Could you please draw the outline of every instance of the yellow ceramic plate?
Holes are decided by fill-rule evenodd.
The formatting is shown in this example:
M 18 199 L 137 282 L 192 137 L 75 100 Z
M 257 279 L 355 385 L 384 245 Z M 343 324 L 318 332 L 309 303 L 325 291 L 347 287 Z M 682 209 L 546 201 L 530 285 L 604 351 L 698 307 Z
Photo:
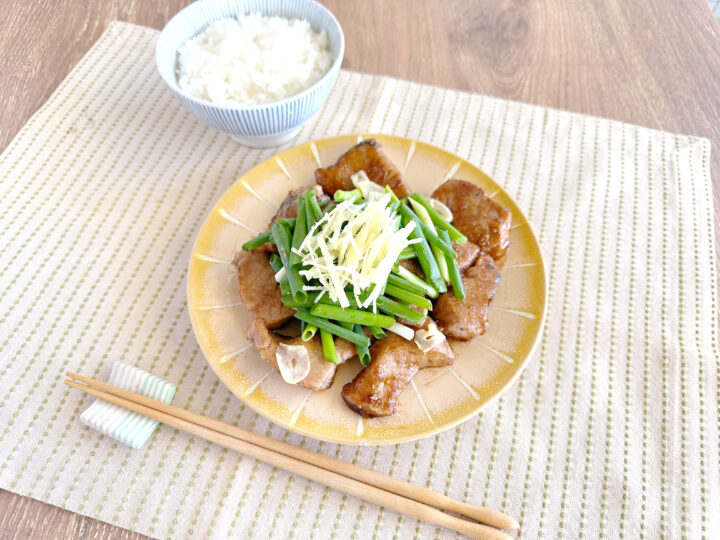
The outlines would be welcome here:
M 314 171 L 319 165 L 328 166 L 350 147 L 366 136 L 347 135 L 312 142 L 288 150 L 258 165 L 236 182 L 218 201 L 200 229 L 189 264 L 188 287 L 189 312 L 197 339 L 210 365 L 224 383 L 247 405 L 276 423 L 304 435 L 328 441 L 350 444 L 385 444 L 417 439 L 448 429 L 478 412 L 513 382 L 529 359 L 541 333 L 546 306 L 546 278 L 541 252 L 535 236 L 526 218 L 508 194 L 486 175 L 470 163 L 442 149 L 420 142 L 394 136 L 374 135 L 392 161 L 401 169 L 410 188 L 427 196 L 448 177 L 467 179 L 479 185 L 495 200 L 513 212 L 510 246 L 501 273 L 502 281 L 489 316 L 489 331 L 471 342 L 452 344 L 457 357 L 452 367 L 422 369 L 400 397 L 396 414 L 387 418 L 363 419 L 346 406 L 340 395 L 343 385 L 352 379 L 361 367 L 356 358 L 341 366 L 331 388 L 318 392 L 287 384 L 257 353 L 246 337 L 246 331 L 253 318 L 240 300 L 236 272 L 230 261 L 243 243 L 266 229 L 270 219 L 289 190 L 314 183 Z

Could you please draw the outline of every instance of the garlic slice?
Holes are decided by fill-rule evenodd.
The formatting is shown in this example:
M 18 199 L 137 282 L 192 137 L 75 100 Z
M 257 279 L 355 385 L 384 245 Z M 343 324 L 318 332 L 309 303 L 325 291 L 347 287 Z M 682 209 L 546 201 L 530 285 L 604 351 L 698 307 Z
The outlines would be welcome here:
M 414 341 L 420 350 L 425 353 L 431 350 L 446 340 L 446 336 L 439 330 L 434 322 L 430 322 L 427 329 L 420 329 L 415 332 Z
M 444 219 L 450 224 L 453 220 L 453 215 L 451 211 L 445 204 L 438 200 L 430 197 L 429 202 L 430 206 Z
M 280 373 L 283 379 L 290 384 L 296 384 L 304 379 L 310 373 L 310 363 L 309 354 L 306 348 L 301 345 L 293 345 L 279 344 L 276 353 L 276 359 Z
M 359 189 L 364 199 L 368 201 L 375 201 L 381 198 L 386 192 L 384 188 L 378 184 L 371 181 L 364 170 L 361 170 L 350 176 L 353 185 L 358 189 Z

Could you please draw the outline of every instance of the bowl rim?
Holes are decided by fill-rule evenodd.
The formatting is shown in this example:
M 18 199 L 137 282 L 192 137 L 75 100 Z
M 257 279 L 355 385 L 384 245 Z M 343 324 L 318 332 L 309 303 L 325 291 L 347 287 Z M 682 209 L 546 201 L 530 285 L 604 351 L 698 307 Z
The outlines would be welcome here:
M 301 0 L 317 6 L 328 15 L 339 31 L 340 39 L 340 46 L 337 56 L 328 70 L 320 79 L 307 88 L 291 96 L 282 99 L 261 104 L 218 104 L 205 99 L 196 97 L 181 89 L 175 80 L 168 80 L 162 71 L 159 55 L 159 47 L 162 39 L 169 25 L 182 16 L 187 10 L 200 3 L 206 3 L 213 0 L 197 0 L 179 11 L 164 25 L 157 38 L 155 49 L 155 63 L 160 76 L 172 91 L 193 102 L 206 106 L 229 110 L 257 111 L 287 104 L 298 100 L 323 86 L 333 78 L 339 70 L 344 57 L 345 43 L 344 33 L 341 25 L 336 17 L 327 7 L 315 0 Z

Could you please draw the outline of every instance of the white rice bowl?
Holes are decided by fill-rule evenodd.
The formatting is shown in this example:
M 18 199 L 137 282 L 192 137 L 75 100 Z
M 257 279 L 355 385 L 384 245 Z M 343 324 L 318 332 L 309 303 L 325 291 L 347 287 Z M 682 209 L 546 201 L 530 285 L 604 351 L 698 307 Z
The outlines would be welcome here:
M 326 30 L 315 32 L 307 21 L 277 17 L 267 17 L 254 13 L 216 21 L 197 36 L 187 41 L 178 49 L 176 73 L 179 87 L 193 96 L 220 105 L 257 105 L 280 100 L 294 95 L 308 88 L 320 79 L 332 67 L 333 59 Z

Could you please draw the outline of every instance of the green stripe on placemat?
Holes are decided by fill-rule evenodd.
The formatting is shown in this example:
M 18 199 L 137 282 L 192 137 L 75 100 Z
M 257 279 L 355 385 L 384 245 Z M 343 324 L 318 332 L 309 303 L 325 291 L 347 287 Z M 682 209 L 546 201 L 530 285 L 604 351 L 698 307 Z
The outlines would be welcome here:
M 136 449 L 142 447 L 158 426 L 159 422 L 105 401 L 98 399 L 83 412 L 80 418 L 83 423 L 123 443 Z M 115 362 L 108 384 L 115 386 L 169 404 L 174 396 L 176 390 L 175 386 L 145 371 L 122 362 Z

